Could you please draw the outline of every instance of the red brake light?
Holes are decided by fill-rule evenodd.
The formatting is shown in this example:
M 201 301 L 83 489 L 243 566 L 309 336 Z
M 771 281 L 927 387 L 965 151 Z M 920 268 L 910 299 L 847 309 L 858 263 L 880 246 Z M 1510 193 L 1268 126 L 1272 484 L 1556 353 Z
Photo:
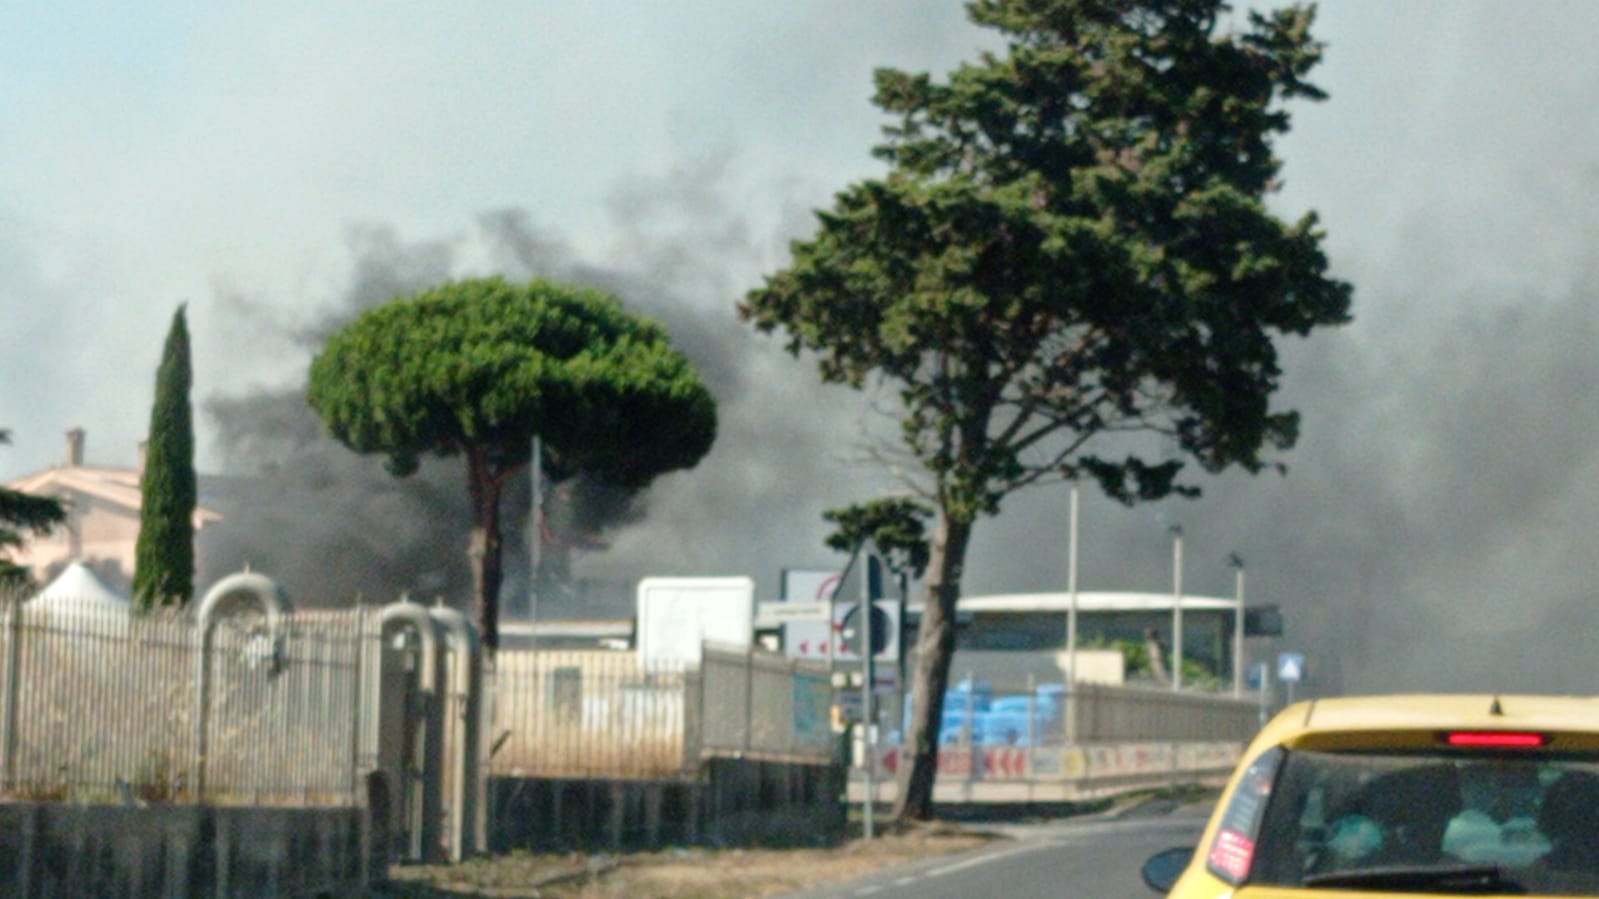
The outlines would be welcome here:
M 1231 829 L 1223 829 L 1218 832 L 1207 858 L 1208 865 L 1229 876 L 1234 883 L 1241 882 L 1249 872 L 1256 843 L 1245 835 Z
M 1547 734 L 1531 732 L 1475 731 L 1447 732 L 1444 736 L 1448 745 L 1468 747 L 1533 748 L 1542 747 L 1550 741 Z

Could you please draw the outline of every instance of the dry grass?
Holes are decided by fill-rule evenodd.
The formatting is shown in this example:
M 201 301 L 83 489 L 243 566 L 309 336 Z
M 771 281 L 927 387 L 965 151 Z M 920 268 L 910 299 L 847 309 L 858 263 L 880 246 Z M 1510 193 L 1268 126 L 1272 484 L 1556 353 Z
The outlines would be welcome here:
M 401 899 L 489 899 L 753 899 L 824 883 L 841 881 L 904 863 L 982 846 L 997 836 L 944 824 L 931 824 L 867 840 L 856 839 L 830 849 L 684 849 L 610 856 L 514 854 L 497 858 L 477 859 L 453 866 L 412 866 L 393 870 L 394 884 L 386 894 Z

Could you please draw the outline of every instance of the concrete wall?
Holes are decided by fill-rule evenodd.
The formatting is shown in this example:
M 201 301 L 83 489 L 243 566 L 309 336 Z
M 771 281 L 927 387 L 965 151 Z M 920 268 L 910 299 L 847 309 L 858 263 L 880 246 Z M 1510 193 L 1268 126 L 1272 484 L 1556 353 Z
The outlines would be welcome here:
M 490 779 L 490 850 L 497 853 L 518 849 L 549 851 L 580 849 L 652 849 L 676 845 L 798 845 L 832 842 L 842 837 L 845 823 L 843 767 L 713 758 L 705 763 L 700 781 L 637 781 L 494 777 Z
M 360 808 L 309 809 L 193 806 L 127 806 L 21 802 L 0 804 L 0 896 L 48 896 L 54 899 L 141 897 L 172 897 L 176 899 L 309 896 L 356 888 L 382 876 L 381 866 L 376 871 Z

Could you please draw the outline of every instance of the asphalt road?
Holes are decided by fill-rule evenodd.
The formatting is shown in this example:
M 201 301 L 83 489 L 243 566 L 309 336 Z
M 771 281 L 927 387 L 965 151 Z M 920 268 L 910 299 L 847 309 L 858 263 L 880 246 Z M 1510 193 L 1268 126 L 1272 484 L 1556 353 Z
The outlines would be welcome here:
M 1156 895 L 1145 886 L 1138 871 L 1144 860 L 1159 850 L 1196 842 L 1210 808 L 1207 804 L 1175 808 L 1145 808 L 1116 818 L 1078 819 L 1015 825 L 999 825 L 1016 838 L 961 855 L 947 856 L 874 874 L 854 881 L 782 895 L 781 899 L 1000 899 L 1153 899 Z

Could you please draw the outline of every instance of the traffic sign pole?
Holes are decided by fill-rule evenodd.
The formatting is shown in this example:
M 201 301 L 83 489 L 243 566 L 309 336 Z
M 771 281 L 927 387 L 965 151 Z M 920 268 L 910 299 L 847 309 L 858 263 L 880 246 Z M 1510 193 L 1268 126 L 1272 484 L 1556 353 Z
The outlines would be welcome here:
M 1278 679 L 1286 684 L 1287 698 L 1287 704 L 1291 705 L 1294 700 L 1295 686 L 1304 676 L 1305 663 L 1303 654 L 1295 652 L 1284 652 L 1279 654 L 1277 668 Z
M 863 677 L 862 722 L 866 759 L 866 786 L 863 813 L 863 835 L 868 840 L 874 838 L 874 824 L 873 815 L 875 795 L 876 741 L 875 717 L 873 705 L 875 688 L 874 669 L 875 646 L 873 628 L 876 609 L 870 587 L 872 577 L 864 577 L 860 609 L 862 635 L 861 650 Z M 868 564 L 876 560 L 868 557 Z

